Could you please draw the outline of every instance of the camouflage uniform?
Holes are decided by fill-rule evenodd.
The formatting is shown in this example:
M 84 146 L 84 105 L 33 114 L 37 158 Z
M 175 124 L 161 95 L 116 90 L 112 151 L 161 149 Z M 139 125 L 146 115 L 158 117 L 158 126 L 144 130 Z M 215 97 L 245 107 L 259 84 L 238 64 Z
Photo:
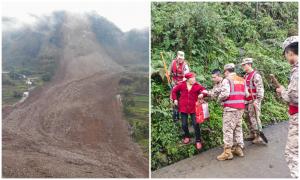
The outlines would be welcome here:
M 207 95 L 213 99 L 217 99 L 217 98 L 219 95 L 221 91 L 220 92 L 222 85 L 222 79 L 219 83 L 214 85 L 213 88 L 214 89 L 209 90 L 207 94 Z
M 252 132 L 256 130 L 258 130 L 258 125 L 261 127 L 261 121 L 259 117 L 260 117 L 261 111 L 261 102 L 264 96 L 264 88 L 262 78 L 260 74 L 256 73 L 253 78 L 253 81 L 256 88 L 256 94 L 257 98 L 253 101 L 248 103 L 246 103 L 245 114 L 245 118 L 248 125 L 248 126 Z M 252 103 L 255 103 L 257 108 L 256 107 L 256 112 L 255 114 L 254 104 Z M 256 118 L 256 114 L 257 112 L 257 120 Z M 258 124 L 257 123 L 258 121 Z
M 239 145 L 242 149 L 244 146 L 243 136 L 242 125 L 242 118 L 244 111 L 243 109 L 238 109 L 227 107 L 225 107 L 223 111 L 223 137 L 224 147 L 231 147 L 234 145 Z M 220 90 L 220 93 L 218 97 L 218 101 L 222 103 L 223 101 L 229 97 L 230 93 L 230 85 L 228 80 L 224 79 L 221 84 Z M 234 74 L 236 73 L 231 73 Z
M 289 128 L 287 142 L 285 150 L 285 157 L 288 164 L 288 166 L 291 172 L 291 176 L 297 178 L 298 176 L 298 113 L 294 114 L 289 116 Z M 281 93 L 281 97 L 287 102 L 291 103 L 298 104 L 298 63 L 296 63 L 292 68 L 290 82 L 287 89 L 288 90 L 284 89 Z
M 236 144 L 241 146 L 242 147 L 244 146 L 243 139 L 242 127 L 242 123 L 241 118 L 242 120 L 243 111 L 241 110 L 226 107 L 225 109 L 224 107 L 223 120 L 223 137 L 224 145 L 230 147 L 231 147 Z M 214 85 L 212 90 L 208 91 L 207 95 L 213 99 L 217 99 L 217 97 L 219 101 L 221 101 L 229 96 L 230 90 L 228 91 L 227 87 L 229 86 L 229 83 L 227 79 L 225 79 Z

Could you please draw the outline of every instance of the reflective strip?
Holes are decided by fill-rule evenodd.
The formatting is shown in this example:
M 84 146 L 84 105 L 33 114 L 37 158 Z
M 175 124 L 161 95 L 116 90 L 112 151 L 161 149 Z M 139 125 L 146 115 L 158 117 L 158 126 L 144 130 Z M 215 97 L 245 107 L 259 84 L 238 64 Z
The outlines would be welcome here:
M 234 104 L 245 103 L 245 101 L 243 100 L 228 100 L 223 103 L 225 104 Z
M 245 92 L 230 92 L 230 95 L 245 95 Z
M 251 78 L 250 79 L 250 89 L 253 89 L 254 86 L 255 87 L 253 84 L 253 79 L 256 74 L 256 72 L 255 70 Z M 252 88 L 251 88 L 251 87 L 252 87 Z
M 231 79 L 227 78 L 226 78 L 228 81 L 230 85 L 230 92 L 234 92 L 234 84 Z
M 253 86 L 251 83 L 248 88 L 251 89 L 256 89 L 256 86 Z

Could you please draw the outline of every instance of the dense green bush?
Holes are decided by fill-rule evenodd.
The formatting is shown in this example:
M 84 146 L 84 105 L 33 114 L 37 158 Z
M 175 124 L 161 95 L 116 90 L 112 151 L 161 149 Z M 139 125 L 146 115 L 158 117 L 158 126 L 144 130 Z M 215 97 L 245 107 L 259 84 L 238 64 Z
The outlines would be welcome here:
M 277 98 L 273 88 L 269 83 L 268 75 L 272 73 L 276 75 L 281 83 L 287 86 L 289 73 L 289 66 L 282 56 L 281 43 L 292 33 L 297 33 L 297 26 L 298 3 L 286 3 L 274 2 L 258 3 L 254 2 L 250 3 L 192 3 L 179 3 L 153 2 L 151 9 L 152 18 L 151 29 L 151 40 L 152 44 L 151 57 L 152 62 L 151 67 L 152 74 L 159 72 L 163 68 L 163 64 L 160 58 L 160 52 L 163 52 L 168 65 L 175 56 L 175 53 L 179 50 L 183 50 L 186 54 L 186 58 L 190 66 L 191 70 L 197 73 L 197 80 L 202 84 L 209 89 L 213 87 L 210 78 L 210 73 L 213 69 L 218 68 L 222 69 L 226 63 L 231 63 L 239 64 L 244 57 L 251 57 L 255 59 L 255 66 L 262 75 L 265 88 L 265 96 L 262 107 L 262 122 L 264 126 L 280 121 L 284 121 L 288 118 L 286 105 Z M 151 137 L 152 137 L 151 148 L 151 157 L 152 169 L 154 170 L 198 153 L 193 145 L 181 146 L 181 136 L 180 123 L 174 124 L 171 117 L 171 111 L 169 99 L 169 89 L 165 80 L 152 76 L 151 84 L 152 94 L 151 118 L 152 122 Z M 218 146 L 222 143 L 222 109 L 217 103 L 211 101 L 209 104 L 211 116 L 210 120 L 201 125 L 202 135 L 205 145 L 203 150 Z M 240 75 L 244 75 L 239 65 L 237 71 Z M 245 132 L 248 128 L 243 124 Z

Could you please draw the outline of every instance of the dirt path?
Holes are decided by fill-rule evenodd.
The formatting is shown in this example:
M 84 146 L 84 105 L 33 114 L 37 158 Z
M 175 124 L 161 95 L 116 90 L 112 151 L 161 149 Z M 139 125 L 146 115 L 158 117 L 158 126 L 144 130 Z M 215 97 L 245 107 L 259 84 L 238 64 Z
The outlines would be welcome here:
M 115 97 L 118 92 L 118 83 L 123 71 L 105 52 L 97 43 L 93 42 L 94 37 L 78 36 L 90 26 L 84 23 L 84 19 L 77 22 L 76 18 L 67 18 L 63 32 L 67 32 L 64 37 L 64 46 L 58 70 L 52 82 L 46 86 L 33 90 L 31 94 L 25 101 L 6 113 L 2 120 L 3 134 L 2 159 L 3 157 L 3 177 L 129 177 L 148 177 L 148 160 L 143 155 L 141 150 L 130 137 L 127 121 L 123 119 L 121 106 Z
M 218 162 L 215 157 L 222 152 L 222 148 L 217 148 L 207 151 L 195 156 L 181 161 L 153 172 L 152 173 L 152 178 L 187 178 L 290 178 L 289 170 L 283 155 L 287 136 L 288 124 L 286 121 L 269 127 L 264 130 L 267 137 L 269 137 L 269 144 L 266 146 L 258 146 L 247 143 L 244 158 L 239 158 L 237 157 L 230 161 Z

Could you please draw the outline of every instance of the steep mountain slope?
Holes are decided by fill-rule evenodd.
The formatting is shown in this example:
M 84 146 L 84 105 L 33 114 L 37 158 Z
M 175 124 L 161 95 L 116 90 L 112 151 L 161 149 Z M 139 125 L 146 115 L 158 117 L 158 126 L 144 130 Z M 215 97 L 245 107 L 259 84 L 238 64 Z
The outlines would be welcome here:
M 56 31 L 61 33 L 58 43 L 62 48 L 55 48 L 58 52 L 57 67 L 52 81 L 48 84 L 33 91 L 26 101 L 16 106 L 10 113 L 5 115 L 2 123 L 3 127 L 3 177 L 148 177 L 148 160 L 143 156 L 141 151 L 129 136 L 128 123 L 123 119 L 121 106 L 116 98 L 119 80 L 124 68 L 113 59 L 102 45 L 97 41 L 88 17 L 64 12 L 62 23 Z M 42 49 L 48 49 L 47 43 L 42 43 Z

